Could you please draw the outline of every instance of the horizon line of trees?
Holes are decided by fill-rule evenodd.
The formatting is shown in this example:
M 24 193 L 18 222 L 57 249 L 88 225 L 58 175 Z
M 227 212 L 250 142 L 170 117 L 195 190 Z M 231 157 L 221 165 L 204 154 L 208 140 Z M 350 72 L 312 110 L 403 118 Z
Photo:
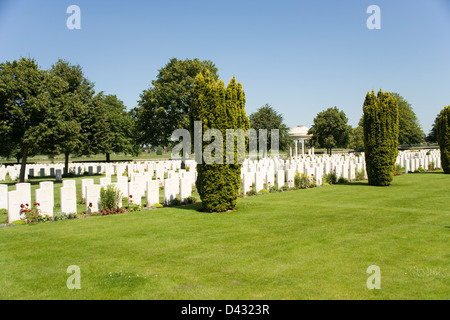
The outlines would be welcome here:
M 143 90 L 135 107 L 128 111 L 123 102 L 116 95 L 96 92 L 94 84 L 86 78 L 81 67 L 60 59 L 47 70 L 42 70 L 33 58 L 23 58 L 10 62 L 0 63 L 0 147 L 0 157 L 14 158 L 21 162 L 20 182 L 24 180 L 26 164 L 29 157 L 40 154 L 51 157 L 63 153 L 65 160 L 64 175 L 67 171 L 70 155 L 83 155 L 104 154 L 106 161 L 110 161 L 110 154 L 121 152 L 125 154 L 139 155 L 143 147 L 158 148 L 171 148 L 176 144 L 171 138 L 173 132 L 179 128 L 190 129 L 191 125 L 192 96 L 197 75 L 206 73 L 214 82 L 219 80 L 218 70 L 213 62 L 208 60 L 190 59 L 181 60 L 173 58 L 159 70 L 156 79 L 152 81 L 148 89 Z M 329 153 L 335 148 L 352 148 L 360 151 L 364 149 L 362 118 L 356 128 L 351 127 L 344 112 L 335 107 L 318 113 L 310 130 L 312 135 L 311 146 L 327 149 Z M 437 143 L 436 130 L 437 117 L 432 129 L 426 139 L 416 116 L 407 100 L 397 93 L 391 93 L 398 103 L 399 109 L 399 145 L 413 145 L 424 141 Z M 286 152 L 293 141 L 289 136 L 289 128 L 284 122 L 283 115 L 278 112 L 269 104 L 265 104 L 249 115 L 250 128 L 257 130 L 266 128 L 268 133 L 267 142 L 271 145 L 270 129 L 279 129 L 279 149 Z

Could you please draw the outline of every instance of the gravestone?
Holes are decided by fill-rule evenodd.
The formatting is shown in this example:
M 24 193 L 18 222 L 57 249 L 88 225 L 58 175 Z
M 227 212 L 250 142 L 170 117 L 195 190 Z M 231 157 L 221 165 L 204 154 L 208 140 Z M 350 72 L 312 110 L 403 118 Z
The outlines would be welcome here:
M 261 191 L 264 187 L 264 182 L 263 180 L 264 176 L 262 172 L 256 172 L 255 175 L 255 190 L 257 193 Z
M 13 190 L 15 191 L 9 191 L 8 194 L 8 223 L 11 223 L 15 221 L 20 219 L 21 204 L 24 204 L 23 199 L 23 194 L 22 192 L 18 190 Z
M 129 195 L 128 188 L 128 177 L 126 176 L 117 176 L 117 188 L 121 191 L 122 195 L 122 197 L 127 197 L 127 199 Z
M 93 175 L 93 167 L 92 166 L 88 166 L 88 175 Z
M 251 189 L 252 191 L 252 173 L 246 172 L 244 172 L 242 180 L 242 184 L 243 194 L 247 194 Z
M 43 181 L 39 183 L 39 187 L 40 189 L 45 190 L 45 192 L 49 194 L 49 198 L 51 202 L 51 208 L 54 208 L 54 185 L 52 181 Z
M 63 186 L 60 190 L 60 208 L 61 212 L 68 214 L 73 213 L 77 213 L 76 191 L 76 188 L 71 186 Z
M 270 188 L 274 186 L 275 186 L 274 170 L 268 170 L 266 174 L 266 189 L 270 191 Z
M 283 170 L 278 170 L 277 173 L 277 188 L 280 189 L 285 185 L 285 171 Z
M 45 215 L 49 215 L 47 216 L 53 217 L 53 203 L 54 201 L 52 197 L 52 194 L 49 193 L 47 189 L 42 189 L 40 188 L 35 190 L 35 202 L 39 204 L 39 208 L 41 212 L 40 214 L 44 216 Z
M 135 181 L 132 181 L 128 183 L 128 197 L 130 201 L 130 196 L 132 196 L 131 198 L 135 204 L 140 205 L 141 205 L 142 201 L 141 197 L 142 199 L 141 187 L 139 183 Z
M 183 203 L 187 198 L 191 196 L 192 190 L 192 185 L 189 179 L 190 178 L 181 178 L 179 184 L 180 182 L 180 198 Z
M 76 189 L 76 181 L 74 180 L 63 180 L 62 187 L 72 187 Z
M 0 209 L 8 209 L 8 185 L 4 184 L 0 184 Z
M 111 185 L 111 178 L 109 177 L 103 177 L 99 179 L 99 182 L 100 186 L 105 188 L 105 190 L 110 183 Z
M 287 179 L 288 187 L 290 188 L 294 187 L 294 183 L 295 171 L 294 169 L 288 169 L 287 172 Z
M 56 180 L 57 182 L 61 182 L 62 180 L 62 171 L 61 169 L 57 169 L 56 171 L 55 178 L 56 176 Z
M 86 199 L 86 187 L 94 184 L 94 180 L 92 179 L 82 179 L 81 182 L 82 198 L 85 199 Z
M 164 182 L 164 204 L 169 204 L 170 202 L 171 201 L 175 199 L 177 194 L 179 190 L 178 191 L 179 186 L 178 181 L 176 181 L 173 179 L 165 179 Z
M 29 205 L 31 209 L 31 187 L 30 183 L 20 183 L 16 184 L 16 190 L 19 191 L 22 196 L 22 203 L 25 204 L 29 204 Z
M 99 212 L 100 210 L 100 192 L 101 186 L 99 185 L 93 184 L 91 185 L 87 185 L 86 188 L 86 212 L 88 213 L 95 212 Z
M 159 182 L 156 180 L 151 180 L 147 181 L 147 199 L 146 197 L 147 202 L 147 206 L 150 207 L 155 204 L 160 202 L 159 197 Z

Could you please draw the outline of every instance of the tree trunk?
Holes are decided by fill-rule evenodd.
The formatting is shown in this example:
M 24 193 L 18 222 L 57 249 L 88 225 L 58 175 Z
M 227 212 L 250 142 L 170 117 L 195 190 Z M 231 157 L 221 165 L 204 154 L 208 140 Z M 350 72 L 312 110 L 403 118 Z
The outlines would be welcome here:
M 70 154 L 71 153 L 67 152 L 65 154 L 65 164 L 63 174 L 66 175 L 68 174 L 69 162 L 69 158 Z
M 110 153 L 106 153 L 106 162 L 110 162 Z
M 24 146 L 22 150 L 22 160 L 20 172 L 19 178 L 19 182 L 21 183 L 25 182 L 25 174 L 28 152 L 28 148 Z

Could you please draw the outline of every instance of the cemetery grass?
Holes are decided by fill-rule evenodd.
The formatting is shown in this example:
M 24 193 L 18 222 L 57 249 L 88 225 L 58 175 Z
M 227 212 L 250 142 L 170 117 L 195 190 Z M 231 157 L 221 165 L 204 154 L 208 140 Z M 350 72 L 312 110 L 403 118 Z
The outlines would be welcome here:
M 200 204 L 151 210 L 107 216 L 12 227 L 0 228 L 0 299 L 261 299 L 450 299 L 449 287 L 450 176 L 435 172 L 396 176 L 391 187 L 372 187 L 363 182 L 239 198 L 236 212 L 210 214 L 199 211 Z M 79 265 L 81 274 L 81 290 L 69 290 L 66 285 L 69 275 L 66 271 L 69 265 Z M 379 265 L 381 273 L 381 289 L 368 290 L 366 283 L 370 275 L 366 271 L 370 265 Z

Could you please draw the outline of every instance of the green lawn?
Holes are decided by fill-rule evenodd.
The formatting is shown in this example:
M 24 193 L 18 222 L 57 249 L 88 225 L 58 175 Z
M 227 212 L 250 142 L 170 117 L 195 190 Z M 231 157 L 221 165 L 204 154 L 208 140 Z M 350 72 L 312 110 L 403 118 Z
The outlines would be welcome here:
M 199 205 L 193 205 L 106 216 L 21 226 L 0 228 L 0 299 L 450 299 L 449 267 L 450 255 L 450 176 L 435 172 L 397 176 L 391 187 L 371 187 L 364 182 L 240 198 L 236 212 L 209 214 L 198 211 Z M 379 265 L 381 272 L 381 289 L 369 290 L 365 284 L 369 275 L 365 272 L 370 265 Z M 70 274 L 65 272 L 70 265 L 79 265 L 81 273 L 81 290 L 69 290 L 65 284 Z

